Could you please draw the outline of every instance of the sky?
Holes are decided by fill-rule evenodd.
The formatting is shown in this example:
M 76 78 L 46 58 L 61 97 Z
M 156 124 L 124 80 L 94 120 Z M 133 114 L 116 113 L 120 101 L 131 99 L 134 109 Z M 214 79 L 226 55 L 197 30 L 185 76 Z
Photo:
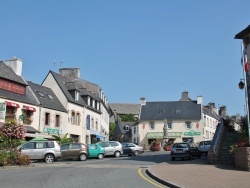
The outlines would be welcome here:
M 249 14 L 250 0 L 215 0 L 203 1 L 197 0 L 181 1 L 159 0 L 155 1 L 145 0 L 76 0 L 72 1 L 60 0 L 45 0 L 41 1 L 27 0 L 0 0 L 0 60 L 8 60 L 15 56 L 23 61 L 22 74 L 26 80 L 41 84 L 50 70 L 59 73 L 59 68 L 79 68 L 81 78 L 97 84 L 103 89 L 109 103 L 140 103 L 140 98 L 145 97 L 147 101 L 179 101 L 183 91 L 187 91 L 191 99 L 196 100 L 198 96 L 202 96 L 204 106 L 213 101 L 217 107 L 226 106 L 228 115 L 245 114 L 245 91 L 238 88 L 238 84 L 243 77 L 243 69 L 241 65 L 241 40 L 234 39 L 235 35 L 247 27 L 250 23 Z

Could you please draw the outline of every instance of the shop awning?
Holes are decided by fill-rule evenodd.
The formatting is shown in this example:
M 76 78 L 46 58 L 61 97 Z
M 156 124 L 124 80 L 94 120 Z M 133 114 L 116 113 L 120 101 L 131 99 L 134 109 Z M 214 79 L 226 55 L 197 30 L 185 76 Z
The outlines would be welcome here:
M 37 110 L 33 107 L 32 107 L 24 105 L 23 108 L 25 110 L 27 110 L 35 112 Z
M 163 132 L 148 132 L 146 136 L 146 137 L 150 139 L 159 138 L 163 138 L 163 134 L 164 136 Z M 180 138 L 182 134 L 182 132 L 168 132 L 168 138 L 178 138 L 178 137 Z
M 11 102 L 6 101 L 6 106 L 11 106 L 12 107 L 19 108 L 20 107 L 19 104 Z

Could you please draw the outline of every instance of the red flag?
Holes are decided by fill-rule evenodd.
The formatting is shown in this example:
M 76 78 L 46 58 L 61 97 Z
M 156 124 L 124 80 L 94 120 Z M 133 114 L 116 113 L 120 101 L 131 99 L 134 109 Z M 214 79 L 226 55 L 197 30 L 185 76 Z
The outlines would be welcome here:
M 245 71 L 248 72 L 249 70 L 249 66 L 248 62 L 245 62 L 244 68 L 245 66 Z

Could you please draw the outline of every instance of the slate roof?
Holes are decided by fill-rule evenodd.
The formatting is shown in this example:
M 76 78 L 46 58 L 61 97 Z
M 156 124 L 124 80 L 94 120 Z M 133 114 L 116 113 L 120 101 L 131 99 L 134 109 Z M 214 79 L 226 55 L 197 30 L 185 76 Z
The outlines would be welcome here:
M 27 83 L 25 83 L 25 81 L 21 78 L 23 77 L 18 76 L 11 67 L 7 66 L 4 62 L 3 64 L 3 61 L 0 61 L 0 77 L 8 80 L 13 81 L 20 84 L 25 85 L 27 85 Z
M 141 121 L 149 121 L 160 120 L 164 120 L 165 118 L 171 120 L 200 120 L 201 118 L 201 104 L 197 104 L 196 102 L 192 101 L 173 101 L 169 102 L 147 102 L 146 105 L 142 105 L 141 109 L 140 120 Z
M 242 39 L 247 35 L 250 33 L 250 26 L 249 24 L 246 28 L 237 34 L 235 35 L 235 39 Z
M 0 77 L 23 85 L 26 86 L 26 91 L 25 95 L 16 93 L 2 89 L 0 89 L 0 98 L 4 98 L 7 100 L 11 100 L 20 102 L 34 105 L 38 105 L 39 104 L 29 88 L 27 87 L 28 85 L 24 79 L 20 76 L 16 75 L 12 68 L 9 67 L 2 62 L 0 62 Z
M 214 112 L 212 111 L 208 108 L 204 106 L 203 107 L 203 113 L 209 115 L 209 116 L 214 118 L 218 120 L 220 119 L 220 116 Z
M 72 80 L 71 80 L 66 77 L 52 71 L 50 71 L 50 72 L 54 78 L 64 94 L 68 100 L 69 102 L 82 106 L 84 106 L 90 109 L 99 113 L 101 113 L 102 112 L 86 104 L 82 97 L 79 97 L 79 99 L 80 100 L 76 101 L 69 92 L 70 89 L 72 89 L 72 87 L 68 88 L 66 83 L 72 83 Z M 81 88 L 77 83 L 77 87 L 82 93 L 83 88 Z M 76 82 L 75 83 L 76 85 Z
M 109 103 L 109 105 L 112 111 L 116 113 L 117 114 L 130 114 L 139 115 L 140 111 L 140 109 L 141 105 L 139 104 L 134 104 L 118 103 Z
M 120 123 L 119 121 L 115 129 L 115 135 L 122 134 L 128 133 L 127 132 L 125 129 L 125 126 L 128 125 L 129 126 L 129 130 L 135 125 L 139 123 L 135 122 L 124 122 L 120 121 Z
M 66 108 L 64 107 L 55 94 L 52 90 L 52 89 L 47 87 L 36 84 L 31 82 L 32 81 L 27 81 L 27 82 L 35 95 L 39 101 L 42 107 L 59 111 L 63 112 L 67 112 Z M 43 97 L 42 97 L 36 92 L 39 91 L 45 96 Z M 49 95 L 54 99 L 50 99 L 48 95 Z

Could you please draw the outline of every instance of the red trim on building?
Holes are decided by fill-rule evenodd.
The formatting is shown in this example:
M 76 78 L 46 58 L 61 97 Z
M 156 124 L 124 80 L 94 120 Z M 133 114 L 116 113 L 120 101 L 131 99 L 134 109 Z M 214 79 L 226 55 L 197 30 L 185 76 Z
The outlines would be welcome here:
M 24 104 L 23 109 L 25 110 L 27 110 L 31 111 L 36 112 L 36 109 L 32 107 L 28 106 L 25 106 Z
M 6 106 L 11 106 L 12 107 L 19 108 L 20 107 L 19 104 L 11 102 L 6 101 Z

